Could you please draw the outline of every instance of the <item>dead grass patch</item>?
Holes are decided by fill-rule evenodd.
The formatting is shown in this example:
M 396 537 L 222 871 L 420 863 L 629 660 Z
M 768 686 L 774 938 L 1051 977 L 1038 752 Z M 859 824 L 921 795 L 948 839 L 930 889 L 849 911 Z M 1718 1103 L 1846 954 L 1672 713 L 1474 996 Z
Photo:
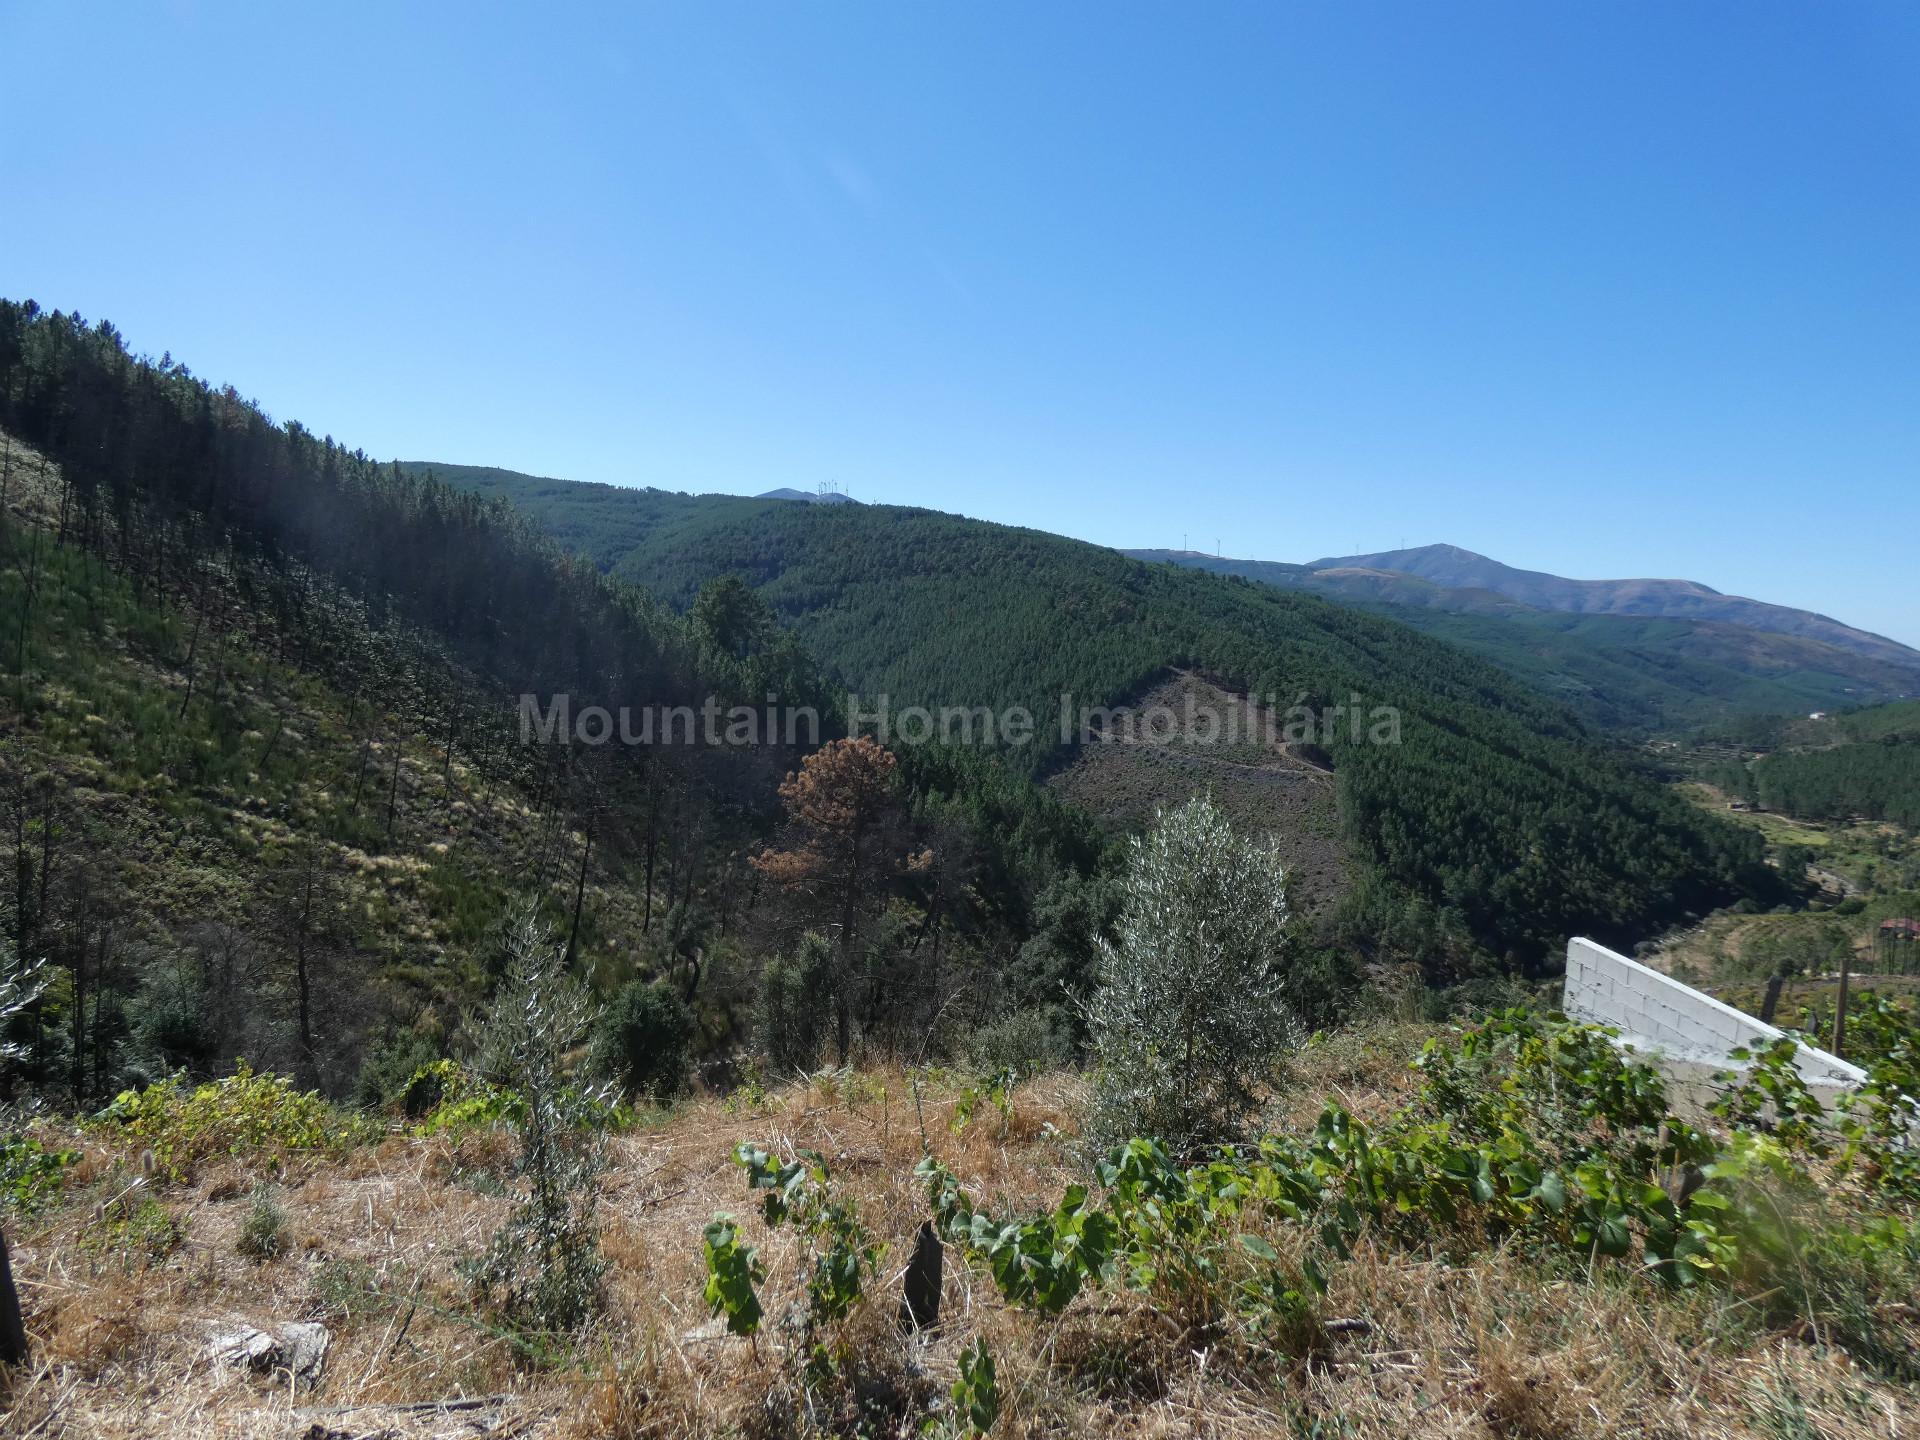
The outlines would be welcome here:
M 853 1085 L 793 1085 L 747 1114 L 697 1100 L 649 1130 L 614 1136 L 602 1208 L 608 1311 L 569 1357 L 541 1366 L 473 1306 L 452 1262 L 485 1242 L 510 1202 L 474 1178 L 499 1173 L 512 1147 L 498 1135 L 386 1139 L 337 1159 L 289 1166 L 278 1185 L 296 1247 L 270 1264 L 247 1262 L 232 1245 L 250 1201 L 251 1171 L 222 1161 L 188 1184 L 160 1187 L 164 1209 L 189 1221 L 178 1248 L 148 1264 L 87 1245 L 94 1207 L 131 1172 L 91 1149 L 87 1182 L 17 1238 L 14 1256 L 37 1358 L 0 1399 L 0 1434 L 67 1437 L 274 1437 L 303 1434 L 315 1406 L 347 1434 L 448 1435 L 456 1421 L 382 1407 L 450 1397 L 509 1396 L 484 1413 L 497 1432 L 578 1439 L 911 1433 L 955 1383 L 959 1349 L 979 1335 L 994 1353 L 1004 1404 L 997 1434 L 1403 1440 L 1419 1436 L 1779 1440 L 1920 1435 L 1917 1395 L 1817 1345 L 1787 1338 L 1723 1293 L 1668 1297 L 1626 1276 L 1588 1282 L 1578 1268 L 1502 1248 L 1454 1257 L 1371 1240 L 1335 1271 L 1318 1314 L 1354 1323 L 1290 1336 L 1204 1335 L 1124 1291 L 1089 1292 L 1053 1322 L 1012 1311 L 949 1250 L 939 1330 L 910 1336 L 895 1328 L 899 1282 L 926 1200 L 911 1174 L 923 1141 L 995 1208 L 1053 1202 L 1071 1177 L 1079 1079 L 1045 1076 L 1019 1088 L 1008 1124 L 988 1106 L 957 1136 L 948 1130 L 952 1090 L 914 1098 L 906 1076 L 873 1071 Z M 802 1252 L 785 1232 L 768 1235 L 729 1151 L 742 1140 L 820 1151 L 886 1254 L 874 1298 L 824 1341 L 841 1356 L 839 1377 L 810 1384 L 782 1319 L 803 1285 Z M 1362 1111 L 1398 1102 L 1419 1032 L 1384 1020 L 1301 1054 L 1296 1092 L 1278 1097 L 1276 1112 L 1311 1116 L 1329 1096 Z M 209 1364 L 204 1321 L 320 1319 L 334 1334 L 325 1381 L 309 1396 Z M 769 1261 L 766 1328 L 753 1343 L 714 1331 L 701 1295 L 700 1229 L 716 1210 L 732 1211 Z M 1280 1226 L 1265 1231 L 1284 1257 L 1302 1237 Z

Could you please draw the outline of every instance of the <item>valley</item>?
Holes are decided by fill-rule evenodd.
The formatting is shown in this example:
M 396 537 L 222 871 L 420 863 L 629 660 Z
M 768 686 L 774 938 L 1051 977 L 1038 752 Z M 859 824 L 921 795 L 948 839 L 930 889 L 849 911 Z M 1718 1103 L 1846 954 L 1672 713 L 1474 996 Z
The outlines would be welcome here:
M 0 6 L 0 836 L 0 1440 L 1912 1440 L 1920 1435 L 1920 621 L 1903 557 L 1920 521 L 1920 186 L 1920 10 L 1906 5 L 1202 5 L 272 5 Z
M 437 1436 L 449 1415 L 541 1435 L 1080 1432 L 1171 1425 L 1256 1436 L 1346 1416 L 1344 1434 L 1387 1437 L 1433 1421 L 1494 1434 L 1579 1433 L 1596 1410 L 1641 1427 L 1771 1434 L 1775 1401 L 1725 1376 L 1763 1365 L 1809 1414 L 1911 1410 L 1910 1185 L 1896 1107 L 1860 1102 L 1861 1168 L 1811 1140 L 1747 1180 L 1756 1090 L 1682 1123 L 1657 1076 L 1550 1011 L 1565 936 L 1664 941 L 1658 963 L 1739 996 L 1783 967 L 1815 1033 L 1829 964 L 1915 899 L 1910 831 L 1854 811 L 1900 800 L 1910 708 L 1760 720 L 1647 746 L 1528 672 L 1366 607 L 921 509 L 612 490 L 497 471 L 378 463 L 127 349 L 110 325 L 0 305 L 5 895 L 0 895 L 0 1214 L 31 1364 L 9 1371 L 0 1414 L 29 1433 Z M 821 724 L 804 743 L 607 743 L 529 732 L 526 697 L 586 708 L 802 707 Z M 857 722 L 878 704 L 1089 715 L 1080 734 L 1041 724 L 1030 743 L 878 743 Z M 1892 978 L 1858 997 L 1858 1054 L 1893 1093 L 1909 1083 L 1910 985 Z M 909 1255 L 944 1254 L 944 1329 L 901 1327 Z M 1858 892 L 1835 904 L 1805 884 L 1811 862 Z M 1704 1178 L 1676 1201 L 1658 1182 L 1683 1162 Z M 1746 790 L 1817 816 L 1728 808 Z
M 1915 776 L 1905 738 L 1915 727 L 1915 705 L 1903 702 L 1816 718 L 1796 716 L 1750 721 L 1707 736 L 1677 762 L 1699 778 L 1679 784 L 1693 802 L 1727 816 L 1765 839 L 1771 863 L 1802 891 L 1803 903 L 1766 912 L 1739 906 L 1663 938 L 1651 951 L 1658 966 L 1752 1009 L 1769 976 L 1784 976 L 1783 1014 L 1834 1003 L 1843 965 L 1858 989 L 1905 995 L 1920 964 L 1910 923 L 1920 912 L 1920 837 L 1910 825 L 1860 811 L 1900 809 Z M 1763 778 L 1783 773 L 1788 783 L 1763 785 Z
M 1560 935 L 1583 929 L 1626 941 L 1770 883 L 1749 840 L 1671 797 L 1564 707 L 1491 664 L 1386 618 L 1313 596 L 1146 564 L 1070 539 L 923 510 L 863 505 L 828 506 L 577 484 L 498 471 L 414 464 L 409 471 L 512 503 L 569 551 L 679 607 L 716 574 L 740 577 L 847 690 L 899 704 L 1020 706 L 1037 715 L 1056 714 L 1063 694 L 1079 705 L 1111 705 L 1177 668 L 1199 671 L 1280 707 L 1386 706 L 1400 714 L 1397 743 L 1374 745 L 1343 732 L 1330 738 L 1344 834 L 1357 865 L 1378 883 L 1355 886 L 1348 906 L 1382 905 L 1394 911 L 1392 951 L 1437 973 L 1459 973 L 1476 947 L 1505 969 L 1538 967 Z M 1059 761 L 1057 734 L 1009 758 L 1036 774 Z M 1614 849 L 1628 832 L 1645 835 L 1628 856 Z M 1372 951 L 1382 929 L 1362 921 Z

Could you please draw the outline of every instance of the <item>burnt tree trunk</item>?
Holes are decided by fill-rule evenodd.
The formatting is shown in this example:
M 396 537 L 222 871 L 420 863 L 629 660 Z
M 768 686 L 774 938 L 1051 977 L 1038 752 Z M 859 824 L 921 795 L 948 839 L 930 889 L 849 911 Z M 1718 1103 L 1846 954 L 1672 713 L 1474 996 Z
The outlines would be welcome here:
M 394 757 L 386 819 L 386 843 L 390 846 L 393 838 L 397 809 L 397 799 L 399 790 L 402 746 L 401 738 L 396 731 L 394 738 Z
M 588 866 L 594 842 L 593 827 L 589 824 L 585 832 L 585 840 L 576 885 L 576 892 L 567 943 L 562 963 L 564 967 L 571 965 L 575 956 L 578 934 L 583 908 L 585 883 L 587 878 Z
M 4 1234 L 0 1232 L 0 1364 L 15 1365 L 25 1364 L 29 1356 L 29 1346 L 18 1296 L 11 1273 L 9 1254 Z

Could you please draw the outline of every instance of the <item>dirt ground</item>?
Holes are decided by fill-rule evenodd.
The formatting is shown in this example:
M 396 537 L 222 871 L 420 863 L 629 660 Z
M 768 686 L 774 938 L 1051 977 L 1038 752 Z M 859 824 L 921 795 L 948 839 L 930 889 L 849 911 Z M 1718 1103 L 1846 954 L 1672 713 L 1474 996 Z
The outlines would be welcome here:
M 1156 811 L 1210 789 L 1236 826 L 1273 836 L 1279 845 L 1297 906 L 1311 914 L 1338 899 L 1349 883 L 1349 862 L 1340 831 L 1334 776 L 1317 759 L 1297 754 L 1277 738 L 1284 732 L 1281 718 L 1243 695 L 1233 694 L 1193 674 L 1180 671 L 1131 703 L 1141 713 L 1162 707 L 1179 721 L 1163 734 L 1131 737 L 1116 733 L 1082 746 L 1070 763 L 1047 779 L 1049 788 L 1118 831 L 1132 830 L 1151 821 Z M 1217 717 L 1215 735 L 1187 721 L 1188 714 Z

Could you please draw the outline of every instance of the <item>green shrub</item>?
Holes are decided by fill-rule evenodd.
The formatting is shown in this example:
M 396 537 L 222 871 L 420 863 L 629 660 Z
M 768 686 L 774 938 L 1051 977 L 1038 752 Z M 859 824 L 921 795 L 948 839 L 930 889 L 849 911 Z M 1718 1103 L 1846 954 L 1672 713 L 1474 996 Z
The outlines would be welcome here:
M 827 940 L 812 931 L 802 937 L 792 956 L 770 958 L 763 973 L 761 992 L 760 1041 L 770 1067 L 780 1074 L 810 1073 L 818 1064 L 830 1014 L 833 956 Z
M 1661 1077 L 1617 1050 L 1611 1031 L 1515 1010 L 1425 1047 L 1417 1064 L 1424 1081 L 1410 1102 L 1368 1124 L 1330 1103 L 1310 1134 L 1275 1136 L 1182 1167 L 1159 1142 L 1136 1137 L 1115 1148 L 1094 1171 L 1103 1195 L 1075 1182 L 1050 1212 L 991 1215 L 932 1157 L 921 1164 L 938 1233 L 989 1276 L 1009 1304 L 1057 1315 L 1083 1290 L 1125 1283 L 1198 1333 L 1294 1354 L 1313 1342 L 1317 1301 L 1331 1271 L 1364 1243 L 1460 1257 L 1493 1245 L 1589 1276 L 1608 1265 L 1673 1290 L 1726 1286 L 1769 1322 L 1813 1321 L 1860 1361 L 1902 1378 L 1920 1373 L 1898 1327 L 1920 1268 L 1920 1246 L 1904 1181 L 1888 1167 L 1884 1133 L 1843 1108 L 1833 1136 L 1816 1127 L 1787 1043 L 1756 1056 L 1740 1088 L 1719 1109 L 1730 1130 L 1709 1135 L 1671 1114 Z M 1876 1160 L 1841 1192 L 1822 1157 L 1866 1129 Z M 1299 1245 L 1282 1248 L 1267 1237 L 1291 1227 Z
M 169 1178 L 183 1181 L 202 1163 L 221 1156 L 278 1170 L 292 1153 L 341 1151 L 378 1133 L 366 1121 L 343 1115 L 317 1093 L 299 1091 L 286 1076 L 253 1073 L 244 1063 L 234 1075 L 189 1089 L 177 1075 L 140 1091 L 125 1091 L 95 1117 L 94 1127 L 152 1150 L 158 1170 Z
M 1054 881 L 1035 901 L 1029 937 L 1022 945 L 1006 976 L 1009 1001 L 1016 1010 L 1048 1009 L 1065 1023 L 1073 1054 L 1078 1055 L 1086 1048 L 1086 1008 L 1098 979 L 1100 938 L 1110 938 L 1118 919 L 1121 892 L 1116 877 L 1104 874 L 1086 876 L 1070 873 Z
M 417 1069 L 400 1089 L 398 1102 L 404 1114 L 415 1121 L 414 1132 L 423 1135 L 463 1132 L 521 1119 L 526 1114 L 523 1097 L 512 1091 L 499 1088 L 452 1059 L 439 1059 Z
M 408 1293 L 406 1267 L 397 1266 L 383 1273 L 364 1260 L 335 1257 L 320 1262 L 311 1273 L 310 1286 L 314 1304 L 323 1316 L 349 1319 L 387 1313 Z
M 1534 992 L 1524 981 L 1508 976 L 1479 976 L 1437 989 L 1424 989 L 1419 996 L 1421 1017 L 1436 1024 L 1457 1020 L 1473 1020 L 1505 1010 L 1528 1007 L 1534 1000 Z
M 82 1247 L 91 1251 L 117 1253 L 124 1268 L 148 1268 L 169 1256 L 185 1239 L 188 1223 L 187 1218 L 175 1215 L 151 1196 L 145 1196 L 136 1203 L 124 1199 L 108 1207 L 101 1221 L 84 1232 L 81 1242 Z
M 718 1212 L 703 1232 L 703 1251 L 707 1273 L 704 1295 L 715 1317 L 724 1316 L 729 1333 L 750 1336 L 757 1331 L 763 1314 L 756 1287 L 765 1280 L 767 1272 L 756 1247 L 741 1244 L 737 1220 L 732 1215 Z
M 695 1027 L 694 1016 L 677 993 L 665 985 L 636 980 L 624 986 L 600 1015 L 595 1028 L 594 1051 L 599 1069 L 615 1078 L 628 1093 L 668 1099 L 685 1089 L 688 1078 L 691 1042 Z
M 601 1097 L 582 1091 L 567 1073 L 565 1058 L 588 1032 L 591 1005 L 583 987 L 565 972 L 562 954 L 530 906 L 513 920 L 506 938 L 507 971 L 484 1028 L 477 1070 L 494 1093 L 514 1097 L 506 1112 L 519 1140 L 516 1203 L 484 1253 L 463 1259 L 457 1266 L 481 1299 L 496 1304 L 506 1318 L 540 1338 L 577 1330 L 600 1308 L 605 1265 L 600 1256 L 596 1220 L 599 1178 L 605 1168 L 604 1124 L 610 1108 Z
M 65 1182 L 65 1171 L 80 1158 L 77 1152 L 69 1150 L 48 1150 L 34 1137 L 20 1132 L 0 1140 L 0 1206 L 30 1216 L 57 1196 Z
M 815 1152 L 802 1150 L 790 1161 L 761 1146 L 742 1142 L 733 1152 L 733 1161 L 746 1172 L 750 1190 L 761 1194 L 762 1217 L 770 1231 L 787 1225 L 799 1234 L 806 1252 L 805 1331 L 809 1341 L 818 1329 L 844 1321 L 867 1293 L 867 1287 L 876 1277 L 885 1246 L 872 1240 L 859 1219 L 854 1200 L 835 1192 L 826 1162 Z M 717 1213 L 703 1234 L 708 1274 L 706 1296 L 715 1316 L 725 1316 L 730 1333 L 753 1334 L 764 1314 L 756 1288 L 768 1275 L 757 1248 L 742 1245 L 736 1220 L 729 1214 Z M 810 1358 L 814 1368 L 833 1367 L 834 1356 L 815 1348 Z
M 151 1060 L 158 1071 L 180 1070 L 204 1075 L 218 1068 L 219 1038 L 210 1020 L 207 991 L 191 966 L 179 957 L 168 957 L 143 975 L 133 1006 L 132 1032 L 136 1051 Z
M 969 1047 L 975 1068 L 987 1076 L 1009 1072 L 1024 1078 L 1065 1068 L 1070 1062 L 1073 1043 L 1073 1026 L 1063 1007 L 1050 1005 L 1017 1012 L 978 1030 Z
M 955 1098 L 949 1129 L 954 1134 L 962 1133 L 973 1120 L 983 1103 L 990 1104 L 1000 1115 L 999 1135 L 1004 1140 L 1013 1116 L 1015 1095 L 1022 1072 L 1014 1068 L 1008 1067 L 981 1076 L 979 1080 L 964 1086 Z
M 1239 835 L 1210 797 L 1202 795 L 1161 816 L 1148 833 L 1132 842 L 1113 939 L 1099 941 L 1100 968 L 1090 1024 L 1097 1070 L 1090 1132 L 1102 1142 L 1150 1134 L 1181 1153 L 1235 1135 L 1252 1111 L 1257 1086 L 1272 1076 L 1280 1058 L 1301 1036 L 1290 988 L 1290 917 L 1281 862 L 1272 842 Z
M 392 1034 L 369 1050 L 356 1077 L 353 1094 L 354 1104 L 369 1110 L 400 1104 L 409 1119 L 419 1120 L 433 1104 L 415 1109 L 418 1098 L 411 1089 L 420 1072 L 443 1058 L 441 1045 L 409 1030 Z
M 976 1337 L 972 1344 L 961 1351 L 959 1358 L 959 1377 L 951 1389 L 955 1418 L 966 1427 L 964 1433 L 982 1437 L 990 1432 L 1001 1410 L 1001 1396 L 992 1357 L 982 1338 Z
M 1904 1002 L 1869 990 L 1857 994 L 1848 1018 L 1846 1041 L 1847 1057 L 1868 1069 L 1867 1081 L 1838 1100 L 1834 1127 L 1843 1142 L 1840 1168 L 1869 1178 L 1876 1189 L 1920 1204 L 1920 1148 L 1914 1141 L 1920 1133 L 1920 1007 L 1909 996 Z M 1832 1033 L 1832 1020 L 1824 1004 L 1816 1010 L 1802 1009 L 1802 1031 L 1817 1045 Z

